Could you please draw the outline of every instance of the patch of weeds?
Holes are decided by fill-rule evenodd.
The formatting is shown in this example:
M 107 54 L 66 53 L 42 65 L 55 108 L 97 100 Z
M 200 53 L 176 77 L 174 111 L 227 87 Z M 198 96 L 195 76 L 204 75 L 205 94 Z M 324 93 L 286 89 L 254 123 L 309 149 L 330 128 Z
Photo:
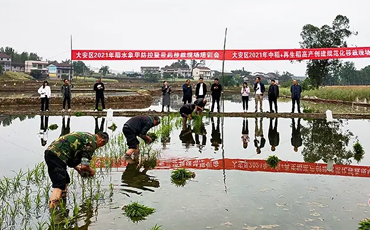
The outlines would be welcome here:
M 358 163 L 363 159 L 365 153 L 363 148 L 361 144 L 360 144 L 358 140 L 353 146 L 354 158 Z
M 127 205 L 122 208 L 125 212 L 125 215 L 129 218 L 134 222 L 138 222 L 146 219 L 147 216 L 155 212 L 155 210 L 154 208 L 150 208 L 146 206 L 142 205 L 137 202 L 134 202 L 129 205 Z
M 107 128 L 110 129 L 113 131 L 115 131 L 117 128 L 116 124 L 114 122 L 112 125 Z
M 370 219 L 369 219 L 365 218 L 367 219 L 362 220 L 359 224 L 358 230 L 369 230 L 370 228 Z
M 84 113 L 77 111 L 79 112 L 75 112 L 74 115 L 78 117 L 78 116 L 82 116 L 83 114 Z
M 99 106 L 98 111 L 102 111 L 104 110 L 100 107 Z
M 59 127 L 58 126 L 57 124 L 53 124 L 49 126 L 48 129 L 51 130 L 55 130 Z
M 161 226 L 162 227 L 163 226 L 159 225 L 156 224 L 155 226 L 150 229 L 151 230 L 162 230 Z
M 281 161 L 277 156 L 273 155 L 274 156 L 269 156 L 267 160 L 266 161 L 267 163 L 270 167 L 275 169 L 278 165 L 279 162 Z
M 314 113 L 314 110 L 312 108 L 306 107 L 304 108 L 303 109 L 303 113 Z
M 183 187 L 187 182 L 187 180 L 192 179 L 190 178 L 195 178 L 195 173 L 193 172 L 191 172 L 185 169 L 176 169 L 178 170 L 173 170 L 171 174 L 171 182 L 176 185 L 179 186 Z

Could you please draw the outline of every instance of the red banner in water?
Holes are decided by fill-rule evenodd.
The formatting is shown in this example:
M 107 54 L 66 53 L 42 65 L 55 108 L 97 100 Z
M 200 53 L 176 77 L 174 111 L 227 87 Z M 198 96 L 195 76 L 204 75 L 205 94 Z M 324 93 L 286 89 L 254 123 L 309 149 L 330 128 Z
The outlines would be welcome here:
M 370 177 L 370 166 L 341 165 L 334 165 L 332 171 L 328 171 L 327 164 L 321 163 L 292 162 L 288 161 L 280 161 L 277 167 L 274 169 L 267 164 L 265 160 L 234 159 L 207 159 L 159 159 L 156 169 L 170 169 L 185 168 L 196 169 L 219 170 L 230 170 L 255 171 L 289 173 L 306 174 L 317 174 L 341 176 L 362 177 Z M 105 158 L 95 158 L 94 163 L 98 168 L 105 165 Z M 120 159 L 116 162 L 112 163 L 112 167 L 124 167 L 128 164 Z
M 349 48 L 331 48 L 309 49 L 285 49 L 263 50 L 225 50 L 225 60 L 256 61 L 283 60 L 301 60 L 324 59 L 364 58 L 370 58 L 370 47 L 353 47 Z M 103 60 L 178 60 L 182 59 L 189 60 L 223 60 L 223 50 L 72 50 L 72 60 L 76 61 Z

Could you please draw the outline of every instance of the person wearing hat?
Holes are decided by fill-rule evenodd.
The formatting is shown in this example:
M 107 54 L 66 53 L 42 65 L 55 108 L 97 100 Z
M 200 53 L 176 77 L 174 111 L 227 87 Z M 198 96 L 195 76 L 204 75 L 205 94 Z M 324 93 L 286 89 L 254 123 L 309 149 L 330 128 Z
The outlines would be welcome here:
M 139 146 L 139 141 L 136 136 L 138 136 L 149 143 L 153 141 L 152 140 L 147 134 L 147 133 L 151 128 L 156 126 L 160 124 L 160 118 L 157 116 L 138 115 L 129 119 L 124 125 L 122 130 L 126 138 L 128 147 L 125 157 L 129 157 L 134 153 L 138 154 L 139 153 L 138 144 Z

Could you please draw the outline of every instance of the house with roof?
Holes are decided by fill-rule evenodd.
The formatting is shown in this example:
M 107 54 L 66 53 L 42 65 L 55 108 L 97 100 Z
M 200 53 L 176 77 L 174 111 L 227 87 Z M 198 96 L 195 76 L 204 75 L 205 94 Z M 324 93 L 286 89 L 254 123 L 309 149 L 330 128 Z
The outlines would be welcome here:
M 161 76 L 162 78 L 164 74 L 168 74 L 173 75 L 178 77 L 187 78 L 191 76 L 191 70 L 188 68 L 179 68 L 168 66 L 161 68 Z
M 51 62 L 47 67 L 49 75 L 49 79 L 50 78 L 67 79 L 68 78 L 73 75 L 72 74 L 73 68 L 72 64 L 66 63 Z
M 25 72 L 25 63 L 19 62 L 11 62 L 11 71 L 16 72 Z
M 141 69 L 141 74 L 143 75 L 147 73 L 158 74 L 160 73 L 160 67 L 158 66 L 142 66 Z
M 194 80 L 199 80 L 199 78 L 210 79 L 211 77 L 211 69 L 207 67 L 199 66 L 193 69 L 193 74 Z
M 27 60 L 29 61 L 25 61 L 25 71 L 26 73 L 30 73 L 34 70 L 38 70 L 42 73 L 44 74 L 48 73 L 48 71 L 47 67 L 49 63 L 45 61 L 41 61 Z
M 11 71 L 11 57 L 4 53 L 0 53 L 0 63 L 3 67 L 3 70 L 6 71 Z

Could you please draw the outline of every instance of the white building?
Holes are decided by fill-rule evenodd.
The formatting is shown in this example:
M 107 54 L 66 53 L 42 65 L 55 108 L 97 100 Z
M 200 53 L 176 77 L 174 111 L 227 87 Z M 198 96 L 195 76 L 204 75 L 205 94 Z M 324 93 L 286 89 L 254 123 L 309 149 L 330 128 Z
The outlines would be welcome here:
M 48 68 L 46 67 L 50 64 L 48 62 L 44 61 L 25 61 L 25 72 L 27 73 L 31 73 L 32 70 L 39 70 L 43 73 L 48 73 Z
M 197 67 L 193 69 L 193 74 L 194 80 L 199 80 L 199 78 L 210 79 L 211 75 L 211 71 L 210 68 L 206 67 Z

